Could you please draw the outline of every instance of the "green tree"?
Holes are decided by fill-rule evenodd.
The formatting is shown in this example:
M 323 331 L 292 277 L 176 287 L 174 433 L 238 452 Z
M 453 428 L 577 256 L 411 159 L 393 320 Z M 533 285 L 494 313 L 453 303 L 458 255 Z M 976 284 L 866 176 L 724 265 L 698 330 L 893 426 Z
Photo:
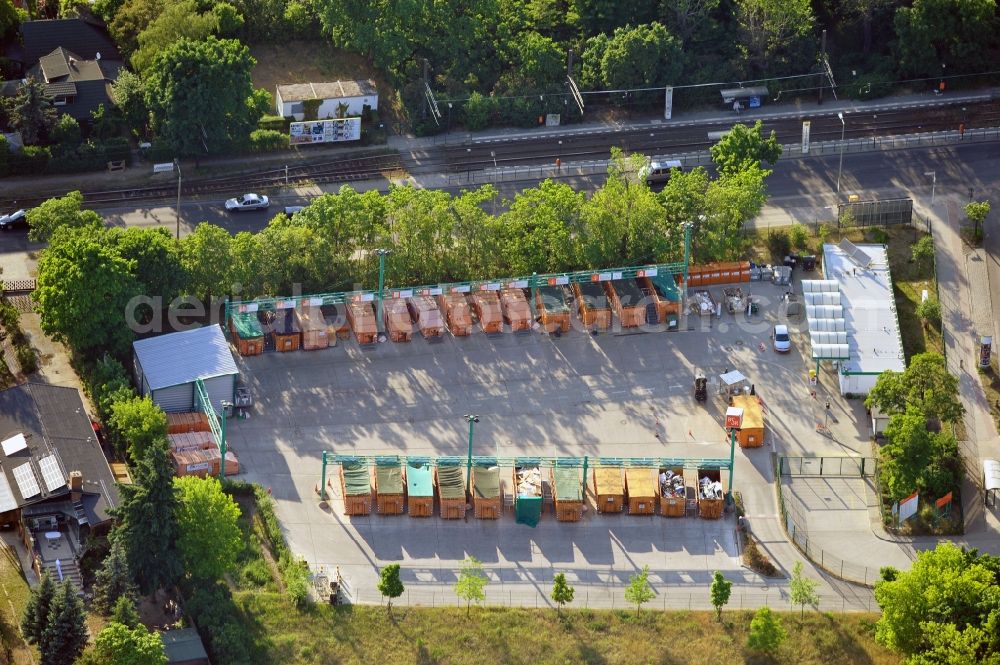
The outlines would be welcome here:
M 881 374 L 866 399 L 868 409 L 876 407 L 885 414 L 903 413 L 909 408 L 916 408 L 929 418 L 937 418 L 947 422 L 957 421 L 964 414 L 964 408 L 958 398 L 958 379 L 946 369 L 944 356 L 930 352 L 912 356 L 908 367 L 902 373 L 887 371 Z
M 760 73 L 782 71 L 782 67 L 789 65 L 794 57 L 800 55 L 812 30 L 814 19 L 811 3 L 807 0 L 736 0 L 734 13 L 739 26 L 740 50 L 754 71 Z
M 778 160 L 782 153 L 782 147 L 777 138 L 776 133 L 773 129 L 768 137 L 764 139 L 762 122 L 758 120 L 752 127 L 742 124 L 735 124 L 711 149 L 712 158 L 720 174 L 733 175 L 746 169 L 753 164 L 759 167 L 772 164 Z
M 227 2 L 217 2 L 212 8 L 212 13 L 216 19 L 218 35 L 225 37 L 235 37 L 244 24 L 244 17 L 235 6 Z
M 727 580 L 720 571 L 716 571 L 713 576 L 713 580 L 710 589 L 711 601 L 717 612 L 717 620 L 721 621 L 721 613 L 722 609 L 729 601 L 731 594 L 732 586 L 732 582 Z
M 15 7 L 11 0 L 2 0 L 0 3 L 0 38 L 9 38 L 13 36 L 20 23 L 28 19 L 25 10 Z
M 141 624 L 131 627 L 112 621 L 97 635 L 93 652 L 96 662 L 106 665 L 164 665 L 168 662 L 163 643 L 159 635 L 150 631 Z
M 391 615 L 392 600 L 402 595 L 404 591 L 404 586 L 400 578 L 400 564 L 391 564 L 384 567 L 380 572 L 380 579 L 378 583 L 378 589 L 381 594 L 388 599 L 387 604 L 387 610 Z
M 685 47 L 691 46 L 693 42 L 701 42 L 716 24 L 712 16 L 719 8 L 720 0 L 663 0 L 660 4 L 660 15 L 666 27 L 681 40 Z
M 576 192 L 567 184 L 546 180 L 536 187 L 524 190 L 515 195 L 514 200 L 508 203 L 508 209 L 496 219 L 504 274 L 525 275 L 533 273 L 563 272 L 574 268 L 578 260 L 577 242 L 582 229 L 581 212 L 586 200 L 584 194 Z
M 656 596 L 648 581 L 649 569 L 649 565 L 644 565 L 640 571 L 629 578 L 629 583 L 625 590 L 625 598 L 627 602 L 636 606 L 637 616 L 638 616 L 642 605 L 652 600 Z
M 455 586 L 455 593 L 462 600 L 467 601 L 467 616 L 473 602 L 480 603 L 485 600 L 485 588 L 488 583 L 488 579 L 483 571 L 481 562 L 475 556 L 468 556 L 463 562 Z
M 600 71 L 604 84 L 615 89 L 622 89 L 674 84 L 680 76 L 683 66 L 683 53 L 680 41 L 668 32 L 662 24 L 653 22 L 642 26 L 617 28 L 601 54 Z
M 215 33 L 219 27 L 219 18 L 214 9 L 210 12 L 200 13 L 197 0 L 183 0 L 179 2 L 166 4 L 163 10 L 138 36 L 138 49 L 131 55 L 131 62 L 136 71 L 143 74 L 151 67 L 158 54 L 183 39 L 198 42 Z
M 104 615 L 110 614 L 113 610 L 117 611 L 119 603 L 133 603 L 136 594 L 136 590 L 128 564 L 126 551 L 120 541 L 112 539 L 108 553 L 96 573 L 93 587 L 94 601 L 94 609 Z
M 982 226 L 991 209 L 989 200 L 979 202 L 971 202 L 965 205 L 964 210 L 966 216 L 974 225 L 974 232 L 976 239 L 981 238 Z
M 765 606 L 758 609 L 751 621 L 747 645 L 750 650 L 761 653 L 772 654 L 777 650 L 785 639 L 787 634 L 781 623 L 780 619 L 772 612 L 770 608 Z
M 949 542 L 942 542 L 933 550 L 919 551 L 909 571 L 898 571 L 894 579 L 879 581 L 875 587 L 875 597 L 882 612 L 876 626 L 875 638 L 881 645 L 915 658 L 916 664 L 993 662 L 1000 640 L 995 629 L 1000 615 L 1000 595 L 997 591 L 998 558 L 973 551 L 966 551 Z M 934 661 L 930 654 L 940 654 L 946 656 Z M 976 654 L 973 658 L 960 657 L 970 653 Z
M 13 99 L 6 105 L 10 126 L 14 129 L 20 131 L 24 144 L 33 145 L 39 143 L 47 138 L 55 125 L 57 113 L 52 104 L 52 98 L 47 94 L 44 83 L 30 74 L 18 89 Z
M 557 573 L 554 577 L 551 595 L 552 599 L 557 605 L 557 610 L 561 611 L 564 605 L 573 601 L 575 590 L 567 581 L 564 573 Z
M 121 69 L 119 73 L 117 79 L 112 85 L 111 96 L 129 128 L 137 135 L 143 135 L 149 120 L 149 112 L 145 97 L 145 85 L 140 76 L 126 69 Z
M 122 595 L 117 598 L 109 618 L 112 623 L 117 623 L 125 626 L 129 628 L 134 628 L 140 625 L 141 621 L 136 608 L 136 604 L 134 598 L 129 595 Z
M 800 615 L 804 615 L 804 608 L 806 604 L 817 605 L 820 600 L 816 591 L 818 585 L 817 581 L 804 577 L 803 572 L 804 567 L 802 561 L 796 561 L 793 567 L 793 572 L 789 587 L 791 601 L 796 604 L 800 604 Z
M 247 139 L 260 117 L 259 107 L 253 101 L 253 89 L 250 73 L 255 63 L 247 48 L 236 40 L 222 40 L 209 37 L 202 41 L 183 39 L 171 44 L 157 54 L 146 78 L 147 99 L 158 135 L 182 155 L 197 155 L 220 152 L 232 144 Z
M 56 229 L 64 227 L 73 228 L 79 228 L 91 226 L 98 227 L 103 227 L 103 220 L 95 211 L 82 209 L 83 195 L 78 191 L 72 191 L 61 197 L 48 199 L 38 206 L 28 210 L 26 216 L 30 227 L 29 238 L 32 242 L 48 242 Z
M 883 488 L 892 501 L 902 500 L 916 490 L 936 498 L 944 495 L 954 487 L 959 477 L 960 465 L 955 437 L 947 433 L 934 433 L 927 431 L 925 415 L 914 407 L 904 414 L 895 414 L 891 416 L 885 432 L 887 443 L 881 450 L 882 462 L 880 469 Z
M 519 86 L 521 91 L 529 90 L 544 90 L 565 80 L 565 51 L 552 39 L 531 31 L 527 31 L 516 35 L 511 45 L 515 66 L 511 71 L 511 88 Z
M 63 113 L 59 117 L 51 131 L 51 141 L 56 144 L 59 150 L 64 153 L 73 151 L 82 143 L 82 135 L 79 123 L 76 119 L 67 114 Z
M 283 20 L 288 29 L 294 34 L 300 36 L 305 36 L 311 31 L 316 23 L 316 19 L 309 6 L 305 3 L 298 0 L 291 0 L 285 7 L 283 14 Z
M 44 572 L 41 577 L 40 584 L 32 589 L 22 617 L 21 630 L 28 644 L 40 644 L 43 633 L 47 624 L 50 611 L 56 592 L 56 586 L 48 573 Z
M 166 4 L 164 0 L 98 0 L 102 2 L 121 4 L 114 12 L 108 26 L 109 31 L 122 54 L 130 54 L 138 48 L 138 36 L 144 30 L 155 20 L 163 10 Z
M 911 252 L 912 259 L 918 266 L 922 274 L 928 274 L 934 260 L 934 243 L 932 235 L 923 235 L 913 246 Z
M 63 665 L 74 662 L 82 653 L 87 644 L 88 639 L 85 610 L 73 584 L 67 579 L 59 585 L 51 604 L 45 627 L 38 642 L 42 665 Z
M 757 216 L 768 198 L 764 179 L 771 173 L 749 163 L 739 172 L 722 176 L 710 182 L 705 195 L 704 214 L 693 222 L 692 239 L 692 255 L 696 262 L 736 260 L 745 254 L 746 238 L 742 231 L 745 222 Z
M 150 446 L 157 445 L 165 446 L 168 425 L 166 414 L 148 397 L 137 397 L 117 402 L 112 406 L 112 415 L 108 424 L 113 439 L 120 452 L 127 452 L 133 460 L 141 459 Z
M 33 295 L 43 331 L 58 341 L 64 341 L 76 350 L 85 353 L 103 350 L 118 353 L 126 352 L 133 337 L 132 330 L 122 325 L 108 325 L 108 321 L 120 321 L 131 300 L 141 293 L 141 286 L 133 276 L 135 265 L 121 258 L 107 243 L 105 229 L 91 226 L 83 229 L 61 228 L 53 234 L 49 247 L 43 252 L 38 265 L 38 285 Z
M 113 106 L 106 108 L 103 103 L 91 112 L 91 138 L 98 141 L 104 141 L 119 136 L 123 117 L 118 109 Z
M 164 307 L 187 288 L 187 274 L 182 264 L 180 247 L 168 229 L 164 228 L 116 227 L 109 230 L 109 241 L 123 258 L 135 264 L 135 278 L 144 285 L 143 293 L 148 296 L 161 298 Z
M 945 73 L 942 64 L 947 64 L 947 74 L 982 71 L 992 65 L 990 53 L 996 42 L 996 0 L 915 0 L 911 6 L 901 6 L 896 10 L 894 22 L 897 38 L 895 48 L 901 74 L 912 77 L 936 77 Z
M 213 477 L 202 478 L 187 476 L 173 479 L 177 497 L 176 517 L 178 533 L 177 546 L 186 570 L 195 580 L 212 580 L 220 577 L 235 566 L 236 558 L 243 547 L 242 535 L 238 522 L 241 512 L 233 498 L 224 492 L 218 479 Z
M 181 574 L 181 568 L 178 541 L 180 537 L 176 514 L 178 503 L 173 483 L 173 470 L 164 447 L 153 446 L 147 450 L 146 454 L 133 468 L 133 485 L 120 485 L 121 502 L 115 510 L 116 525 L 112 533 L 112 540 L 120 541 L 126 552 L 128 564 L 141 593 L 148 594 L 176 582 Z
M 232 238 L 225 229 L 208 223 L 200 223 L 193 232 L 181 241 L 181 263 L 189 277 L 189 291 L 206 302 L 212 296 L 222 296 L 229 293 L 231 285 L 228 281 L 228 275 L 232 267 Z
M 931 325 L 936 326 L 940 326 L 941 322 L 941 309 L 940 302 L 931 298 L 924 300 L 917 306 L 916 311 L 917 316 L 923 321 L 925 326 Z

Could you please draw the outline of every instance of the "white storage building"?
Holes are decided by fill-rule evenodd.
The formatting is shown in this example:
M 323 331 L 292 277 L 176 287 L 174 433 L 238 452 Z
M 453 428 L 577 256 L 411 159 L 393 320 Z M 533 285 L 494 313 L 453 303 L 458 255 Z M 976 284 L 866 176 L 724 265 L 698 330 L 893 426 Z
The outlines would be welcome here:
M 332 82 L 295 84 L 281 85 L 277 86 L 275 100 L 277 114 L 284 117 L 291 117 L 298 121 L 304 121 L 304 102 L 308 100 L 322 100 L 318 108 L 316 119 L 321 120 L 329 118 L 361 116 L 365 104 L 375 111 L 378 107 L 378 94 L 373 80 L 340 81 Z M 338 107 L 342 104 L 346 104 L 346 112 L 344 116 L 338 115 Z
M 134 342 L 134 378 L 142 396 L 148 396 L 166 412 L 184 412 L 196 410 L 195 382 L 199 379 L 203 381 L 210 401 L 218 414 L 223 412 L 222 402 L 232 402 L 239 372 L 229 345 L 219 325 L 210 325 L 205 327 L 148 338 Z

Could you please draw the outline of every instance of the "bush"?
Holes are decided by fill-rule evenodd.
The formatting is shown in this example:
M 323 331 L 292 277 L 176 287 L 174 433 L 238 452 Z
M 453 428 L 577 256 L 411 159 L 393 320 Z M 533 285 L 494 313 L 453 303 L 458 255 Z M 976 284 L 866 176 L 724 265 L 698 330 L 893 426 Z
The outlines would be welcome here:
M 258 121 L 257 128 L 263 130 L 269 130 L 287 133 L 289 128 L 290 120 L 281 116 L 275 115 L 265 115 Z
M 31 374 L 38 370 L 38 363 L 36 354 L 33 348 L 29 345 L 22 345 L 17 347 L 16 352 L 17 359 L 24 374 Z
M 192 590 L 186 608 L 191 615 L 212 657 L 212 663 L 240 665 L 251 662 L 251 650 L 253 646 L 253 639 L 240 619 L 240 610 L 235 604 L 227 586 L 220 581 L 213 584 L 199 584 Z
M 868 234 L 872 242 L 878 244 L 887 244 L 889 241 L 889 237 L 887 231 L 881 228 L 875 228 L 870 230 Z
M 289 148 L 289 138 L 287 134 L 278 131 L 262 129 L 252 131 L 249 138 L 249 148 L 251 152 L 257 153 L 275 151 Z
M 796 249 L 805 249 L 807 246 L 807 240 L 808 236 L 806 228 L 801 224 L 794 224 L 789 231 L 790 243 Z
M 770 233 L 767 242 L 772 261 L 781 262 L 785 256 L 789 254 L 791 250 L 791 242 L 788 234 L 784 231 L 777 231 Z
M 251 588 L 265 588 L 272 580 L 271 571 L 265 560 L 258 558 L 250 561 L 241 568 L 240 576 L 243 586 Z
M 929 298 L 921 302 L 916 309 L 916 314 L 926 325 L 941 326 L 941 307 L 938 301 Z
M 46 172 L 47 167 L 51 159 L 51 152 L 48 147 L 36 146 L 25 146 L 20 153 L 12 153 L 8 156 L 6 172 L 2 175 L 40 175 Z
M 484 96 L 477 92 L 473 92 L 469 99 L 465 103 L 464 111 L 466 127 L 470 130 L 474 131 L 483 129 L 489 125 L 494 109 L 494 103 L 492 99 Z

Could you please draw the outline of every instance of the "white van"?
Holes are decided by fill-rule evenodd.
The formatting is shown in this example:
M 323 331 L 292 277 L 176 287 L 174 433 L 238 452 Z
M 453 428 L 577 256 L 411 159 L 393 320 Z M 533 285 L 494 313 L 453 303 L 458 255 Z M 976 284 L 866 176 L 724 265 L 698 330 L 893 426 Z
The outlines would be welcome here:
M 664 183 L 669 180 L 673 169 L 681 170 L 683 168 L 682 163 L 678 160 L 667 160 L 663 161 L 652 161 L 647 165 L 641 168 L 639 172 L 640 179 L 645 181 L 648 186 L 658 183 Z

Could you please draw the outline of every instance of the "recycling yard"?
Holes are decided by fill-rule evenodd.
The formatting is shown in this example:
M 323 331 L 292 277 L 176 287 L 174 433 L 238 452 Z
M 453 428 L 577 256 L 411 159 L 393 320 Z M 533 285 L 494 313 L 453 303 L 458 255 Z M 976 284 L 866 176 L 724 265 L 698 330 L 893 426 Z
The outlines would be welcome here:
M 836 375 L 824 364 L 817 387 L 809 384 L 809 341 L 804 318 L 786 318 L 784 295 L 792 287 L 764 282 L 737 283 L 757 303 L 756 313 L 693 314 L 680 319 L 679 331 L 667 331 L 667 325 L 622 327 L 620 306 L 609 330 L 593 333 L 580 324 L 581 314 L 603 327 L 602 310 L 557 306 L 550 313 L 570 314 L 574 325 L 563 335 L 562 320 L 521 333 L 483 334 L 477 324 L 469 335 L 422 336 L 416 326 L 408 341 L 360 346 L 355 338 L 340 339 L 330 348 L 238 357 L 240 373 L 256 399 L 248 418 L 228 420 L 228 443 L 239 457 L 242 477 L 270 488 L 291 547 L 318 570 L 339 569 L 352 601 L 378 602 L 377 569 L 387 563 L 401 562 L 409 603 L 453 603 L 452 585 L 467 554 L 481 559 L 490 578 L 486 602 L 533 605 L 546 590 L 554 573 L 563 571 L 591 607 L 621 601 L 621 589 L 636 568 L 649 564 L 654 585 L 682 590 L 689 584 L 706 584 L 716 569 L 742 584 L 761 584 L 764 580 L 740 564 L 734 517 L 702 520 L 698 504 L 680 507 L 681 516 L 667 519 L 665 506 L 623 506 L 624 512 L 600 511 L 594 470 L 603 459 L 729 460 L 730 444 L 724 427 L 728 398 L 719 394 L 720 375 L 739 371 L 752 386 L 763 429 L 763 446 L 736 448 L 733 478 L 751 519 L 777 519 L 772 456 L 869 455 L 869 427 L 862 403 L 840 397 Z M 480 488 L 458 514 L 444 514 L 445 496 L 409 498 L 409 510 L 380 510 L 372 498 L 369 510 L 347 516 L 340 464 L 327 465 L 327 502 L 319 496 L 324 452 L 374 461 L 377 456 L 403 456 L 407 459 L 461 457 L 459 483 L 465 483 L 469 430 L 466 414 L 478 415 L 473 435 L 473 455 L 501 467 L 494 478 L 475 467 Z M 514 487 L 525 479 L 512 468 L 518 458 L 535 458 L 542 487 L 535 527 L 527 525 Z M 582 472 L 551 468 L 561 458 L 589 463 L 581 506 L 571 491 L 553 485 L 583 478 Z M 788 323 L 792 348 L 786 355 L 772 351 L 771 332 L 775 323 Z M 697 285 L 721 305 L 727 284 Z M 707 378 L 707 400 L 695 400 L 695 377 L 701 372 Z M 669 470 L 696 486 L 702 477 L 679 465 Z M 709 479 L 728 485 L 727 469 Z M 654 493 L 659 468 L 648 479 Z M 396 476 L 377 476 L 386 484 Z

